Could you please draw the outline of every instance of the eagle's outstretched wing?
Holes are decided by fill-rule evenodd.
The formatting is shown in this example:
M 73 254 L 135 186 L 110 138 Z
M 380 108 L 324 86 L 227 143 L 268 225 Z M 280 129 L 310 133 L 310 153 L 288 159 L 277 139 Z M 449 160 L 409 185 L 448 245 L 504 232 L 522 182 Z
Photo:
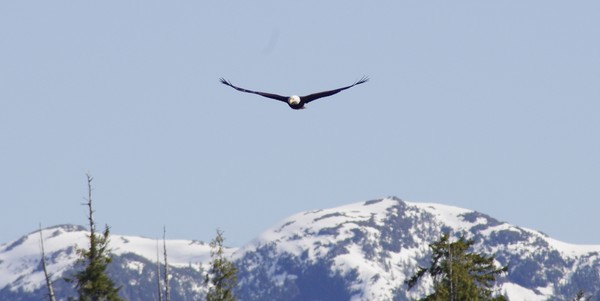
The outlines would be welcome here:
M 235 89 L 242 92 L 251 93 L 256 94 L 261 96 L 278 100 L 286 103 L 289 97 L 268 93 L 249 90 L 238 87 L 237 87 L 232 84 L 227 80 L 223 78 L 220 78 L 221 83 L 222 83 Z
M 344 87 L 332 90 L 315 93 L 309 95 L 303 96 L 301 96 L 301 99 L 306 103 L 308 103 L 317 99 L 324 97 L 330 96 L 335 94 L 346 89 L 348 89 L 356 85 L 358 85 L 366 82 L 370 79 L 366 76 L 363 76 L 362 78 L 351 85 Z

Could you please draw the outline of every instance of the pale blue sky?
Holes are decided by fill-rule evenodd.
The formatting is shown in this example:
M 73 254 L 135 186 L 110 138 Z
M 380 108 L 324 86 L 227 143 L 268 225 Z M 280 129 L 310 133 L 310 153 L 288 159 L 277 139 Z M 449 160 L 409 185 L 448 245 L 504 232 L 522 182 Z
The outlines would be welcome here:
M 111 225 L 113 233 L 159 237 L 165 224 L 170 238 L 210 240 L 218 226 L 223 229 L 230 245 L 242 245 L 276 222 L 298 211 L 331 207 L 393 195 L 407 200 L 443 203 L 476 210 L 517 225 L 542 231 L 565 242 L 600 244 L 600 44 L 600 2 L 596 1 L 222 1 L 102 1 L 1 1 L 0 12 L 0 242 L 7 242 L 35 229 L 40 221 L 45 226 L 63 223 L 85 224 L 86 171 L 94 175 L 96 222 Z M 306 94 L 349 84 L 367 74 L 372 81 L 307 105 L 307 110 L 293 111 L 284 104 L 254 95 L 240 93 L 217 82 L 223 76 L 242 87 L 282 94 Z

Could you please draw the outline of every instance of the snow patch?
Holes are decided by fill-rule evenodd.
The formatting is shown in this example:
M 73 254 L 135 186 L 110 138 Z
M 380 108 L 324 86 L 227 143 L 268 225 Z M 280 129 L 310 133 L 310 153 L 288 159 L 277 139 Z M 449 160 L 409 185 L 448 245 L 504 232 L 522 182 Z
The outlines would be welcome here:
M 501 293 L 508 296 L 509 300 L 532 301 L 541 301 L 546 300 L 550 296 L 545 295 L 541 295 L 537 294 L 533 291 L 516 284 L 512 283 L 504 283 L 501 287 Z

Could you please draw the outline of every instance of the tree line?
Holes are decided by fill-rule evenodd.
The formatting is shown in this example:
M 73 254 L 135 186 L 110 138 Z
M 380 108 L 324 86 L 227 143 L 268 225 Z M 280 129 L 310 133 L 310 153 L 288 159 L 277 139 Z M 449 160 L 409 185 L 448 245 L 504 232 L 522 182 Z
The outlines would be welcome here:
M 433 292 L 419 299 L 425 301 L 508 301 L 507 297 L 492 290 L 498 276 L 508 272 L 508 266 L 496 266 L 493 256 L 472 252 L 473 241 L 461 236 L 455 241 L 451 242 L 450 235 L 446 232 L 436 241 L 430 244 L 432 254 L 429 266 L 418 268 L 414 275 L 405 281 L 408 290 L 414 288 L 424 277 L 429 276 L 433 281 Z M 86 173 L 88 194 L 83 205 L 87 206 L 89 227 L 89 244 L 87 248 L 77 250 L 79 257 L 78 262 L 84 267 L 71 277 L 64 279 L 74 286 L 78 296 L 67 298 L 72 301 L 126 301 L 118 295 L 120 288 L 110 278 L 107 273 L 107 268 L 111 261 L 109 245 L 111 228 L 106 225 L 101 233 L 97 233 L 93 216 L 92 187 L 93 177 Z M 216 236 L 211 242 L 211 259 L 208 270 L 202 282 L 208 287 L 206 301 L 236 301 L 235 292 L 237 284 L 237 270 L 234 264 L 225 256 L 223 231 L 217 229 Z M 159 249 L 157 240 L 157 279 L 158 301 L 170 301 L 169 269 L 166 242 L 166 226 L 163 230 L 163 254 L 164 260 L 162 271 L 159 259 Z M 41 263 L 46 281 L 48 301 L 57 301 L 52 285 L 51 277 L 47 271 L 41 224 L 40 226 Z M 583 291 L 579 291 L 572 301 L 588 301 Z
M 121 288 L 112 281 L 107 273 L 107 267 L 112 262 L 109 245 L 110 239 L 110 228 L 107 224 L 101 234 L 97 232 L 95 223 L 92 196 L 93 186 L 92 188 L 93 177 L 86 173 L 88 194 L 83 205 L 87 206 L 89 227 L 87 248 L 76 250 L 79 256 L 78 262 L 84 267 L 71 276 L 64 279 L 73 285 L 78 295 L 77 297 L 67 297 L 71 301 L 126 301 L 117 294 Z M 203 280 L 208 289 L 206 301 L 235 301 L 234 289 L 237 285 L 237 270 L 232 262 L 225 256 L 223 244 L 224 240 L 223 231 L 217 230 L 216 237 L 210 242 L 211 252 L 211 260 L 208 272 Z M 157 285 L 159 301 L 170 301 L 169 269 L 166 242 L 166 226 L 163 230 L 163 242 L 164 262 L 161 280 L 161 265 L 159 260 L 157 244 Z M 51 277 L 47 271 L 46 259 L 41 224 L 40 228 L 41 263 L 46 282 L 48 300 L 56 301 L 56 296 L 53 289 Z

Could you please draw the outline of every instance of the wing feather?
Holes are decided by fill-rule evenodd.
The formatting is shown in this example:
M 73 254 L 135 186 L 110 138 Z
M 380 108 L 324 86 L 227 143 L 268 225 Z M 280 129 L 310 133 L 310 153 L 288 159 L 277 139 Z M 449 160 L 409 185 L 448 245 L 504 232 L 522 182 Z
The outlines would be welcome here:
M 223 78 L 220 78 L 220 82 L 237 90 L 243 92 L 256 94 L 265 97 L 278 100 L 287 103 L 288 97 L 275 94 L 256 91 L 248 90 L 243 88 L 237 87 L 232 84 L 227 80 Z
M 332 90 L 324 91 L 311 94 L 304 96 L 300 98 L 306 103 L 308 103 L 317 99 L 324 97 L 330 96 L 357 85 L 367 82 L 369 79 L 367 76 L 363 76 L 362 78 L 351 85 L 344 87 Z

